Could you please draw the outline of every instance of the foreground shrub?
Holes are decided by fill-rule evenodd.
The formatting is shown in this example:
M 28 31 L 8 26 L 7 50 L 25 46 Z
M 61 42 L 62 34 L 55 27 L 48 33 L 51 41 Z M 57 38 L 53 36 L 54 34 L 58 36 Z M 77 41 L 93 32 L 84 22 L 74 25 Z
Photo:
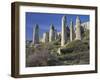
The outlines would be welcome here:
M 28 67 L 41 66 L 46 66 L 47 64 L 47 63 L 49 52 L 48 50 L 42 47 L 40 49 L 40 45 L 37 49 L 36 48 L 34 53 L 29 55 L 26 59 L 26 66 Z
M 70 53 L 74 52 L 75 53 L 83 51 L 85 51 L 89 50 L 89 42 L 88 41 L 84 41 L 77 40 L 73 41 L 65 45 L 66 46 L 61 48 L 61 53 L 63 54 Z

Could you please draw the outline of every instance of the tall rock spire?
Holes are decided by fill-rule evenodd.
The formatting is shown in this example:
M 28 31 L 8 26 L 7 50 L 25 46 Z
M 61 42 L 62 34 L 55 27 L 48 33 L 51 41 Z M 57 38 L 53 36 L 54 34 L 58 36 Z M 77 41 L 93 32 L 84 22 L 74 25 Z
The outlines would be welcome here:
M 55 28 L 55 35 L 54 33 L 55 37 L 55 40 L 59 39 L 58 38 L 57 30 Z
M 44 43 L 48 43 L 49 41 L 49 33 L 47 32 L 46 31 L 43 35 L 43 41 Z
M 51 42 L 55 40 L 55 30 L 53 25 L 52 23 L 50 27 L 49 38 L 49 42 Z
M 67 36 L 66 23 L 66 16 L 63 16 L 62 19 L 62 26 L 61 39 L 61 46 L 64 46 L 67 42 Z
M 70 25 L 70 40 L 71 42 L 74 38 L 74 33 L 73 22 L 71 18 Z
M 34 29 L 33 30 L 33 44 L 38 44 L 39 42 L 39 28 L 38 24 L 36 24 Z
M 76 21 L 76 40 L 81 40 L 81 22 L 79 18 L 79 16 L 77 16 Z

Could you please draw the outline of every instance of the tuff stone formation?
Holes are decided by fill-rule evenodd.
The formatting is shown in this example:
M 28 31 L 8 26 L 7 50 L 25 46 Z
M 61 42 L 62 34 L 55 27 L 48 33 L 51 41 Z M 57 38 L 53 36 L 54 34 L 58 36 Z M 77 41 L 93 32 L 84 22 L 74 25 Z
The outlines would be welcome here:
M 38 24 L 36 24 L 34 29 L 33 32 L 33 44 L 39 44 L 39 41 L 46 43 L 51 42 L 57 40 L 59 40 L 61 42 L 61 46 L 63 46 L 70 41 L 77 40 L 81 40 L 82 38 L 82 34 L 81 36 L 82 30 L 86 31 L 84 30 L 89 30 L 89 25 L 90 27 L 89 22 L 85 22 L 81 24 L 81 22 L 78 15 L 76 18 L 76 23 L 74 26 L 73 23 L 72 19 L 71 19 L 69 27 L 66 22 L 66 16 L 64 16 L 63 15 L 62 20 L 61 32 L 57 32 L 57 30 L 55 29 L 53 24 L 51 24 L 49 32 L 47 32 L 43 33 L 43 37 L 40 41 L 39 38 L 39 28 Z
M 55 40 L 55 30 L 53 25 L 52 23 L 50 27 L 49 38 L 49 42 L 51 42 Z
M 75 33 L 74 35 L 74 33 L 73 22 L 71 18 L 70 25 L 70 41 L 74 40 Z
M 61 39 L 61 32 L 57 32 L 58 38 L 59 39 Z
M 62 19 L 62 26 L 61 39 L 61 46 L 64 46 L 67 42 L 67 35 L 66 22 L 66 16 L 63 16 Z
M 81 22 L 79 18 L 79 16 L 77 16 L 76 21 L 76 40 L 81 40 Z
M 54 34 L 55 36 L 55 40 L 59 39 L 58 38 L 57 30 L 56 29 Z
M 43 35 L 43 41 L 44 43 L 48 43 L 49 41 L 49 33 L 47 32 L 46 31 Z
M 85 30 L 83 31 L 89 30 L 89 25 L 90 27 L 89 23 L 90 24 L 89 22 L 83 22 L 81 25 L 81 27 Z
M 36 24 L 34 29 L 33 30 L 33 44 L 38 44 L 39 42 L 39 28 L 38 24 Z

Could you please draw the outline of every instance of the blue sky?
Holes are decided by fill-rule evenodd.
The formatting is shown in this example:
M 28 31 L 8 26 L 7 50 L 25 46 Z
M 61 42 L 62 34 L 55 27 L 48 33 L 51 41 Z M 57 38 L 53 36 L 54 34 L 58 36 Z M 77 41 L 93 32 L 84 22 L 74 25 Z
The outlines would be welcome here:
M 90 20 L 88 19 L 90 18 L 89 15 L 83 15 L 69 14 L 58 14 L 44 13 L 40 13 L 26 12 L 26 40 L 32 40 L 33 34 L 33 29 L 35 26 L 35 24 L 38 24 L 39 26 L 39 33 L 41 38 L 44 32 L 49 32 L 50 26 L 52 23 L 54 25 L 55 29 L 57 29 L 58 32 L 62 31 L 61 30 L 61 21 L 63 16 L 65 15 L 67 20 L 66 21 L 66 25 L 67 23 L 66 27 L 68 24 L 68 28 L 70 23 L 71 17 L 73 21 L 73 25 L 75 25 L 77 15 L 78 17 L 79 15 L 81 22 L 82 23 Z

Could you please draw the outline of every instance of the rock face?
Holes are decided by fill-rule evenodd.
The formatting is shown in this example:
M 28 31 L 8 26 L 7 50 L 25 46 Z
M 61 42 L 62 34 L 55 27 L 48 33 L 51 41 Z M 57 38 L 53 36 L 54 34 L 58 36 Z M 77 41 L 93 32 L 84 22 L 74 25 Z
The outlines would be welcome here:
M 81 25 L 84 30 L 84 31 L 89 30 L 90 22 L 85 22 L 81 24 Z
M 79 18 L 79 16 L 77 16 L 76 21 L 76 40 L 81 40 L 81 22 Z
M 49 38 L 49 42 L 51 42 L 55 40 L 55 30 L 53 25 L 52 23 L 50 27 Z
M 47 32 L 46 31 L 43 35 L 43 42 L 45 43 L 49 42 L 49 33 Z
M 63 16 L 62 19 L 62 26 L 61 39 L 61 46 L 64 46 L 67 42 L 67 36 L 66 23 L 66 16 Z
M 55 37 L 55 40 L 59 39 L 58 38 L 57 30 L 55 28 L 55 35 L 54 33 Z
M 39 28 L 38 24 L 36 24 L 34 29 L 33 30 L 33 44 L 38 44 L 39 42 Z
M 59 39 L 61 39 L 61 32 L 57 32 L 58 38 Z
M 74 35 L 75 37 L 74 31 L 73 22 L 71 18 L 70 27 L 70 41 L 74 40 Z

